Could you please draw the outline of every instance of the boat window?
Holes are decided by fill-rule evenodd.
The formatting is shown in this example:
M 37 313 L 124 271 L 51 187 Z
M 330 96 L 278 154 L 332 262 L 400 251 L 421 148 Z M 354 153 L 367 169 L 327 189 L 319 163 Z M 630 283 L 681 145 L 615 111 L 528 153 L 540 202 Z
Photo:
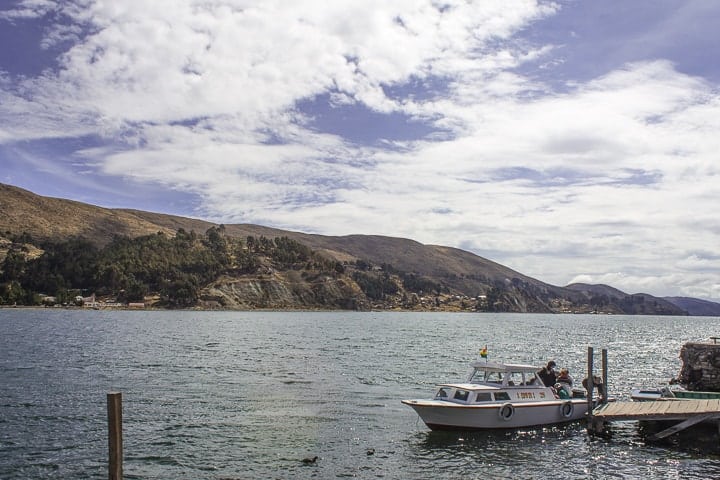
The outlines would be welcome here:
M 451 388 L 440 388 L 437 393 L 435 397 L 437 399 L 443 399 L 448 398 Z
M 510 400 L 510 397 L 508 393 L 506 392 L 496 392 L 494 395 L 496 401 L 503 401 Z
M 492 401 L 491 394 L 488 392 L 478 392 L 476 395 L 475 401 L 479 403 L 482 402 L 487 402 Z
M 514 385 L 515 386 L 522 385 L 524 380 L 521 372 L 510 372 L 508 375 L 508 385 L 512 386 Z
M 467 401 L 469 395 L 469 391 L 463 390 L 458 389 L 455 393 L 454 398 L 458 400 Z
M 501 372 L 497 372 L 487 371 L 485 377 L 485 382 L 502 383 L 502 374 Z

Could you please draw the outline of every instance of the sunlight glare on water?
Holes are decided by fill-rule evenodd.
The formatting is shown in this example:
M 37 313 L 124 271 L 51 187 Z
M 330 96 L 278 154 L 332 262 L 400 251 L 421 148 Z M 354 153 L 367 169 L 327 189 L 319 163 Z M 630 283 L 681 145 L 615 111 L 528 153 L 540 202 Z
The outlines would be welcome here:
M 613 424 L 611 439 L 589 438 L 582 423 L 528 430 L 493 432 L 431 432 L 400 399 L 430 397 L 434 383 L 463 379 L 481 347 L 487 344 L 491 359 L 540 365 L 553 358 L 579 380 L 584 376 L 588 345 L 595 347 L 598 369 L 600 348 L 608 348 L 611 394 L 625 400 L 634 386 L 655 386 L 678 374 L 680 346 L 718 334 L 716 319 L 693 317 L 650 317 L 557 315 L 313 312 L 152 312 L 0 309 L 0 479 L 50 478 L 79 479 L 107 477 L 106 392 L 113 390 L 124 393 L 124 477 L 141 479 L 340 478 L 542 478 L 553 477 L 574 478 L 711 478 L 720 476 L 719 452 L 665 445 L 647 445 L 636 423 Z M 304 464 L 302 458 L 318 456 L 316 463 Z

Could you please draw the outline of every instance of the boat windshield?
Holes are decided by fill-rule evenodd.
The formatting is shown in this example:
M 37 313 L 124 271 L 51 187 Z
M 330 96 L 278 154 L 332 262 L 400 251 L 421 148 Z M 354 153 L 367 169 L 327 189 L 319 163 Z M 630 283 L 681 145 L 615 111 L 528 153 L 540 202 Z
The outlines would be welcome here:
M 446 387 L 441 387 L 437 392 L 435 398 L 438 399 L 448 399 L 449 395 L 452 390 L 452 388 Z
M 490 383 L 503 384 L 504 372 L 497 371 L 491 370 L 485 370 L 475 369 L 469 379 L 469 383 Z
M 515 386 L 526 385 L 532 385 L 536 383 L 536 380 L 534 372 L 517 371 L 509 371 L 503 372 L 492 370 L 486 370 L 476 369 L 469 378 L 469 383 L 489 383 L 501 385 Z

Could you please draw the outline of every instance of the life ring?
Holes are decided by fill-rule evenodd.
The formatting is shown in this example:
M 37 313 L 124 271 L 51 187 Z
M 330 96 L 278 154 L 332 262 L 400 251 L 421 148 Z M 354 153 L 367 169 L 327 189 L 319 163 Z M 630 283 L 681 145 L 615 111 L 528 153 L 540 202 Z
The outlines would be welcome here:
M 498 415 L 501 419 L 505 421 L 509 421 L 514 415 L 514 406 L 509 402 L 501 405 L 498 411 Z
M 562 403 L 560 407 L 562 416 L 565 418 L 570 418 L 573 414 L 574 410 L 574 406 L 572 402 L 571 401 L 567 401 Z

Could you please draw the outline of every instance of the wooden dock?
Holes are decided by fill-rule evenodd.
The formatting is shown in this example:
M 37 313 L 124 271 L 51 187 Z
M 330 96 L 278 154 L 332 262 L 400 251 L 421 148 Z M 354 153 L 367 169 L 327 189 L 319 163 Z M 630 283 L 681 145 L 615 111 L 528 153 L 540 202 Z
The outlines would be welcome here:
M 596 433 L 602 432 L 605 424 L 611 421 L 681 421 L 675 425 L 654 435 L 654 439 L 661 439 L 701 422 L 706 421 L 717 421 L 720 429 L 720 399 L 704 399 L 700 400 L 661 400 L 642 402 L 611 402 L 594 409 L 587 428 Z

